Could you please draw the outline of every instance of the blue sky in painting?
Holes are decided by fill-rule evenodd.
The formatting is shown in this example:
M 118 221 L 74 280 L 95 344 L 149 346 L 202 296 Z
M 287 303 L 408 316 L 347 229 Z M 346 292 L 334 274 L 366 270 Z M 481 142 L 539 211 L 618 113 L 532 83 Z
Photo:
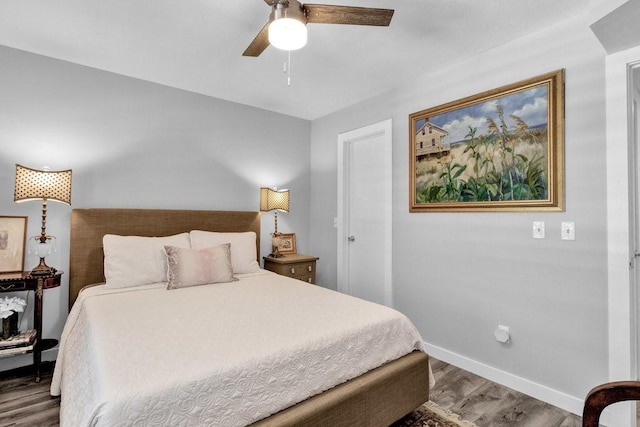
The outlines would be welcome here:
M 510 128 L 516 124 L 508 115 L 514 115 L 519 117 L 531 127 L 547 125 L 548 85 L 542 85 L 537 87 L 505 96 L 492 99 L 488 101 L 479 103 L 463 108 L 430 117 L 429 121 L 449 132 L 451 142 L 457 142 L 463 140 L 471 127 L 477 128 L 476 135 L 487 134 L 487 125 L 486 118 L 490 117 L 498 124 L 498 117 L 496 111 L 496 101 L 502 106 L 506 123 Z M 424 119 L 416 121 L 416 132 L 424 123 Z

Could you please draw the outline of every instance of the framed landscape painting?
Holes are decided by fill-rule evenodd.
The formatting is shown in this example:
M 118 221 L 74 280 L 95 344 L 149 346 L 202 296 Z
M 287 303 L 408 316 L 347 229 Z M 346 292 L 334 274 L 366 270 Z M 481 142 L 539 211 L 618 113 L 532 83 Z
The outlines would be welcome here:
M 539 76 L 409 115 L 410 143 L 410 212 L 451 211 L 562 211 L 564 207 L 564 69 Z

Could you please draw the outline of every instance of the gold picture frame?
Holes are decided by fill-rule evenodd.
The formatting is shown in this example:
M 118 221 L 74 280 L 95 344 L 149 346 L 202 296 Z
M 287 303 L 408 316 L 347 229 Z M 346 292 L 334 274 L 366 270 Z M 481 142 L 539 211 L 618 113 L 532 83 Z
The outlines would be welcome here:
M 25 251 L 27 220 L 27 216 L 0 216 L 0 273 L 7 273 L 22 272 L 24 267 Z
M 552 72 L 415 113 L 409 115 L 409 153 L 410 212 L 503 211 L 562 211 L 564 207 L 564 69 Z
M 285 255 L 288 254 L 297 254 L 296 242 L 296 238 L 295 233 L 280 233 L 279 236 L 281 240 L 278 246 L 278 252 Z

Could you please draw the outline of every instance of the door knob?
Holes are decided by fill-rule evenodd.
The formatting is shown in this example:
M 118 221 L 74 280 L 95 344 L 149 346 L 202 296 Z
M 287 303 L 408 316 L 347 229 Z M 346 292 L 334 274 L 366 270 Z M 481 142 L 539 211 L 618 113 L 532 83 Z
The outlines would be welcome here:
M 349 236 L 348 239 L 349 242 L 354 242 L 355 240 L 355 236 Z

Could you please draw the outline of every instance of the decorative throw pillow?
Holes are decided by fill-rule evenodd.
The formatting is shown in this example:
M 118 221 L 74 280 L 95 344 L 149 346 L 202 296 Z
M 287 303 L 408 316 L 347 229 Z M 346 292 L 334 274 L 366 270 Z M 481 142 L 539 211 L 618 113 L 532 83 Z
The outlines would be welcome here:
M 226 243 L 230 243 L 231 247 L 231 258 L 234 274 L 251 273 L 261 270 L 257 260 L 256 237 L 256 233 L 251 231 L 247 232 L 231 232 L 227 233 L 221 232 L 213 232 L 197 230 L 190 231 L 191 245 L 192 249 L 198 250 Z
M 169 246 L 165 246 L 168 267 L 167 274 L 167 278 L 168 282 L 167 289 L 174 289 L 192 286 L 208 284 L 229 282 L 239 280 L 233 277 L 233 272 L 231 258 L 230 243 L 220 245 L 200 250 L 195 250 Z
M 103 237 L 105 288 L 120 288 L 136 286 L 167 281 L 167 272 L 166 257 L 164 246 L 168 245 L 177 247 L 190 248 L 190 240 L 188 232 L 175 235 L 162 237 L 124 236 L 107 234 Z

